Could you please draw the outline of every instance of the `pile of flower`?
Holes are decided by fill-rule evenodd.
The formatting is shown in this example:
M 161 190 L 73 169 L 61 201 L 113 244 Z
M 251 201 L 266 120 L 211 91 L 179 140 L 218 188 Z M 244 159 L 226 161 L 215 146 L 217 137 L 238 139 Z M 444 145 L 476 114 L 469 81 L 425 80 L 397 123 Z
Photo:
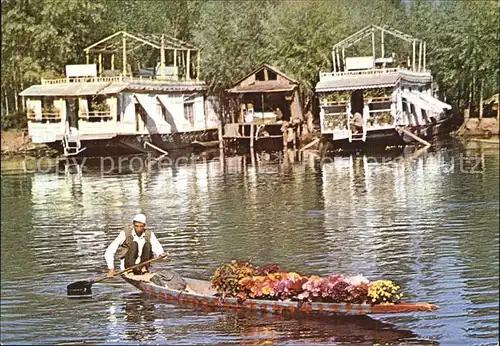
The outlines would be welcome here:
M 223 265 L 217 268 L 211 279 L 212 286 L 223 296 L 236 297 L 242 292 L 242 287 L 240 283 L 240 280 L 257 274 L 257 271 L 252 264 L 246 261 L 241 261 L 233 260 L 231 263 Z
M 211 279 L 212 285 L 223 297 L 236 297 L 243 300 L 250 298 L 278 300 L 286 300 L 339 303 L 343 302 L 356 304 L 365 303 L 377 304 L 382 303 L 394 303 L 400 300 L 403 295 L 400 291 L 400 287 L 388 280 L 380 280 L 371 282 L 361 275 L 350 277 L 345 277 L 341 275 L 331 275 L 327 277 L 311 276 L 303 276 L 294 272 L 285 272 L 275 265 L 267 266 L 261 269 L 246 261 L 233 261 L 229 264 L 223 265 L 216 270 L 214 275 Z

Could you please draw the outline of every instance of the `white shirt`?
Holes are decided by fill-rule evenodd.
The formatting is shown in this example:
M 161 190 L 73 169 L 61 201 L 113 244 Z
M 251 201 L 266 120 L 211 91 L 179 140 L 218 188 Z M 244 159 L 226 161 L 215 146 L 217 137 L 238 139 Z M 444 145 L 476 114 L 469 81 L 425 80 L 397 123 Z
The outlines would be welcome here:
M 114 257 L 116 252 L 119 247 L 126 239 L 125 231 L 121 231 L 117 237 L 107 248 L 104 256 L 109 270 L 114 268 Z M 139 237 L 133 229 L 132 232 L 133 241 L 136 241 L 138 244 L 138 256 L 136 260 L 136 264 L 140 263 L 140 259 L 142 252 L 143 247 L 146 241 L 145 232 Z M 154 234 L 151 230 L 151 236 L 150 240 L 153 254 L 156 256 L 161 256 L 164 252 L 163 248 Z M 125 270 L 124 259 L 121 259 L 120 264 L 121 270 Z

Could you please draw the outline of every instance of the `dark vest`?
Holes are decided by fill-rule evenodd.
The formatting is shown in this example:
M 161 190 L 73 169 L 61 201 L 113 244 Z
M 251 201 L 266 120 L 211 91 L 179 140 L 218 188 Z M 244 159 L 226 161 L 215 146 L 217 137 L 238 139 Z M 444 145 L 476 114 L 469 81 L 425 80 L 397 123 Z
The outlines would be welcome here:
M 120 245 L 115 254 L 115 258 L 120 260 L 124 258 L 128 250 L 131 246 L 133 242 L 133 238 L 132 233 L 134 231 L 132 227 L 129 227 L 124 230 L 126 238 L 124 242 Z M 151 232 L 148 228 L 145 231 L 145 238 L 146 242 L 150 242 L 151 236 Z

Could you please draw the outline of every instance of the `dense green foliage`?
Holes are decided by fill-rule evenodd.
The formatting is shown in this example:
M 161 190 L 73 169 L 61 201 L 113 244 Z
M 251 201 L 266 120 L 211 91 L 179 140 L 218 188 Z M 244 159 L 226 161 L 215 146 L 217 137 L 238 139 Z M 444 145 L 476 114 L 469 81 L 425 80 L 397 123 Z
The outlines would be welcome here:
M 427 41 L 427 62 L 439 86 L 441 95 L 458 107 L 479 102 L 482 87 L 484 98 L 498 91 L 499 55 L 498 35 L 499 13 L 498 1 L 456 1 L 416 0 L 408 3 L 400 0 L 314 1 L 188 1 L 92 0 L 2 0 L 2 125 L 7 114 L 21 109 L 22 102 L 17 96 L 22 89 L 39 82 L 41 77 L 51 77 L 63 75 L 65 63 L 84 63 L 83 48 L 119 30 L 126 30 L 132 33 L 164 33 L 189 42 L 201 48 L 201 74 L 213 92 L 220 93 L 261 63 L 267 62 L 300 82 L 304 98 L 310 96 L 319 77 L 319 72 L 332 70 L 331 46 L 369 24 L 386 25 Z M 388 38 L 386 51 L 404 55 L 405 45 Z M 362 43 L 352 48 L 350 54 L 362 53 L 369 55 L 369 42 Z

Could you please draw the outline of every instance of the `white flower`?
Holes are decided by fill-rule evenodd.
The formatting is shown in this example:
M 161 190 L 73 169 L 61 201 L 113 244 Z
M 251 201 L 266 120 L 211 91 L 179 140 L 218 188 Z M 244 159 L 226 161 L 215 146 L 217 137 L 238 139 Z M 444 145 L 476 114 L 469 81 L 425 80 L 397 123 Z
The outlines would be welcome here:
M 348 277 L 344 280 L 349 284 L 355 286 L 357 286 L 363 283 L 369 283 L 369 280 L 361 274 L 359 274 L 357 275 L 352 277 Z

